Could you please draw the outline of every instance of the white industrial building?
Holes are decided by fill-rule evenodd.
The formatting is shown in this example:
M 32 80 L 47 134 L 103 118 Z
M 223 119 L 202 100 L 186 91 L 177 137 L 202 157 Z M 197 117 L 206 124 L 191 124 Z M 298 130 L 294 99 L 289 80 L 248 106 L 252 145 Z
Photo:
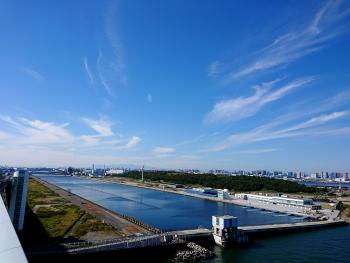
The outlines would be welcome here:
M 111 169 L 105 172 L 107 173 L 104 174 L 109 175 L 114 175 L 123 174 L 124 172 L 124 170 L 122 169 Z
M 313 203 L 312 199 L 301 199 L 291 198 L 279 196 L 275 196 L 259 195 L 254 194 L 238 193 L 240 194 L 235 194 L 235 198 L 240 199 L 247 200 L 251 200 L 265 202 L 279 205 L 283 205 L 299 207 L 304 208 L 317 209 L 319 206 L 313 204 Z

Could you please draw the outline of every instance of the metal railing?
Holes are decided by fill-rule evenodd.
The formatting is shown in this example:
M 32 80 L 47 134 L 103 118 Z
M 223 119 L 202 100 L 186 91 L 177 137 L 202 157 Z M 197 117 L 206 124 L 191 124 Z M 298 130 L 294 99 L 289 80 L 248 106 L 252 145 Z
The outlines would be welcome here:
M 163 234 L 152 235 L 134 238 L 127 238 L 122 240 L 118 239 L 105 240 L 101 241 L 68 242 L 64 243 L 53 244 L 49 246 L 44 245 L 33 248 L 24 249 L 27 255 L 46 255 L 63 253 L 68 254 L 81 254 L 86 253 L 117 250 L 137 248 L 148 247 L 160 246 L 170 244 L 182 243 L 187 242 L 182 238 L 178 238 L 176 234 L 161 233 Z

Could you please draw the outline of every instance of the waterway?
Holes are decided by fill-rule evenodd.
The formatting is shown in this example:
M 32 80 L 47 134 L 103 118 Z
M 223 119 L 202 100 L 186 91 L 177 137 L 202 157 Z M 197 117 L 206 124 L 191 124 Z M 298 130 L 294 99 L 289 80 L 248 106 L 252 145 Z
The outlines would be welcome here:
M 218 202 L 214 202 L 188 196 L 142 188 L 87 179 L 72 177 L 45 175 L 37 175 L 42 179 L 114 211 L 131 216 L 162 229 L 169 229 L 174 230 L 196 228 L 200 226 L 211 228 L 211 216 L 228 214 L 239 217 L 239 225 L 250 225 L 295 222 L 304 220 L 304 218 L 275 213 Z M 224 250 L 216 246 L 210 247 L 219 256 L 209 262 L 308 262 L 350 262 L 350 226 L 316 230 L 254 240 L 248 247 L 238 247 Z

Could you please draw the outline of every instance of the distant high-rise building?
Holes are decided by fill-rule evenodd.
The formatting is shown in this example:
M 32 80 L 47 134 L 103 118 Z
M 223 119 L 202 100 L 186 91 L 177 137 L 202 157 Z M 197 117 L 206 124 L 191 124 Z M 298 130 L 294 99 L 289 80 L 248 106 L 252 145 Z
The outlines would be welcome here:
M 316 179 L 320 176 L 319 175 L 318 173 L 311 173 L 310 176 L 311 177 L 309 178 Z
M 324 179 L 326 179 L 330 176 L 328 176 L 328 172 L 322 172 L 322 178 Z
M 9 207 L 9 215 L 14 226 L 16 230 L 22 230 L 23 228 L 25 211 L 28 186 L 28 172 L 24 170 L 19 170 L 14 172 L 12 182 L 11 197 Z
M 296 172 L 295 174 L 295 178 L 300 179 L 303 177 L 302 173 L 300 172 Z

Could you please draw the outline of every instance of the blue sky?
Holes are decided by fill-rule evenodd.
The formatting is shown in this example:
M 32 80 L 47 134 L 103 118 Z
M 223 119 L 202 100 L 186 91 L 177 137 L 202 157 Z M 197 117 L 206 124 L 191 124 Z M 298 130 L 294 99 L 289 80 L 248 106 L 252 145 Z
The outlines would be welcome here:
M 237 169 L 268 169 L 314 171 L 326 170 L 349 171 L 350 125 L 350 4 L 346 1 L 133 1 L 2 1 L 0 13 L 0 92 L 1 96 L 0 119 L 0 164 L 32 166 L 88 166 L 93 163 L 111 165 L 126 164 L 145 165 L 160 168 Z

